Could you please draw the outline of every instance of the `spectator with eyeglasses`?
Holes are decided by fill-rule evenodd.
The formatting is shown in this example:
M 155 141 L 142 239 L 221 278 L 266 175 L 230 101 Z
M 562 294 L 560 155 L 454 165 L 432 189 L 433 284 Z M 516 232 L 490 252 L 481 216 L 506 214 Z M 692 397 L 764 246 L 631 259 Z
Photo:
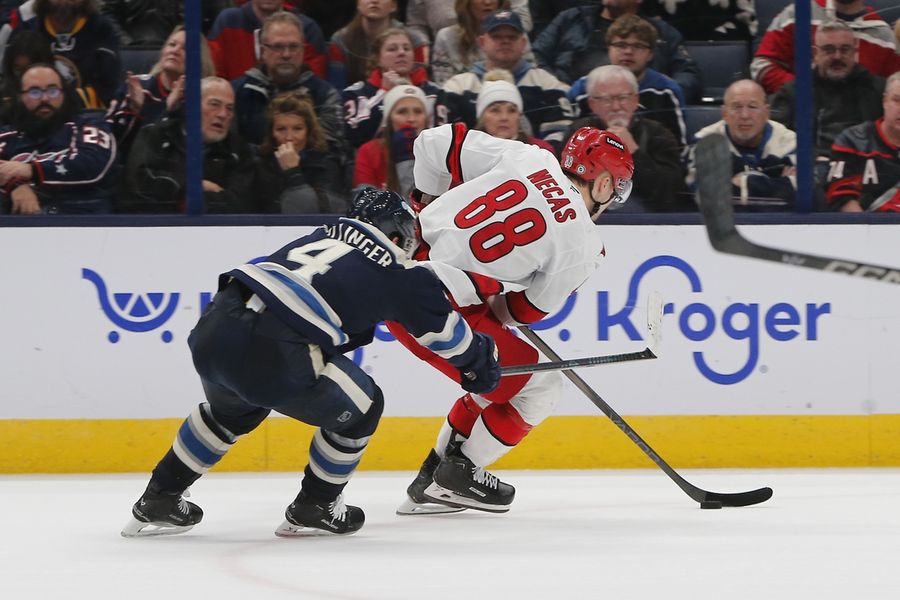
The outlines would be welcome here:
M 650 67 L 657 44 L 657 31 L 649 22 L 634 14 L 628 14 L 616 19 L 606 34 L 610 63 L 627 68 L 635 75 L 639 85 L 639 112 L 641 116 L 652 119 L 664 125 L 674 135 L 683 151 L 688 143 L 687 130 L 683 112 L 686 102 L 680 85 L 672 79 Z M 580 114 L 591 114 L 588 104 L 587 77 L 582 77 L 574 83 L 568 94 L 569 99 L 579 110 Z
M 261 144 L 267 132 L 266 110 L 272 98 L 283 92 L 295 91 L 309 96 L 326 137 L 330 151 L 343 163 L 348 154 L 341 98 L 337 90 L 324 80 L 318 77 L 304 65 L 303 25 L 294 13 L 282 11 L 269 16 L 263 23 L 261 34 L 262 51 L 260 64 L 250 69 L 241 77 L 233 82 L 236 96 L 236 120 L 238 129 L 243 138 L 252 144 Z
M 884 89 L 884 79 L 873 75 L 870 71 L 856 62 L 858 43 L 850 26 L 841 21 L 825 22 L 817 28 L 813 50 L 812 106 L 813 120 L 813 139 L 817 159 L 826 166 L 830 156 L 832 143 L 838 134 L 848 127 L 867 121 L 874 121 L 882 115 L 882 96 Z M 796 132 L 796 81 L 790 80 L 772 98 L 772 118 Z M 820 173 L 823 183 L 825 174 L 821 168 Z
M 549 70 L 562 80 L 571 83 L 588 74 L 593 68 L 610 63 L 607 42 L 607 32 L 615 20 L 624 15 L 633 15 L 638 13 L 642 0 L 603 0 L 599 3 L 594 3 L 562 11 L 544 29 L 534 42 L 533 51 L 538 65 Z M 687 101 L 694 102 L 699 99 L 701 90 L 699 68 L 684 46 L 683 37 L 677 29 L 657 17 L 647 17 L 647 21 L 657 30 L 657 40 L 650 67 L 670 77 L 680 85 Z
M 796 182 L 796 134 L 780 123 L 770 120 L 770 113 L 764 89 L 756 81 L 745 79 L 733 83 L 726 89 L 722 111 L 723 119 L 700 130 L 695 136 L 700 139 L 714 133 L 724 135 L 730 143 L 732 166 L 732 192 L 736 200 L 736 207 L 742 210 L 765 211 L 792 210 L 795 202 Z M 696 187 L 696 176 L 697 168 L 694 145 L 689 154 L 687 183 L 693 191 Z
M 810 0 L 812 33 L 825 22 L 836 19 L 845 23 L 850 27 L 858 41 L 857 52 L 857 62 L 875 75 L 886 77 L 900 69 L 900 56 L 891 27 L 870 7 L 861 0 L 834 0 L 835 17 L 831 20 L 825 11 L 826 0 Z M 762 39 L 751 63 L 751 76 L 763 86 L 768 94 L 776 93 L 786 82 L 794 79 L 794 43 L 795 5 L 791 1 L 774 19 Z
M 80 114 L 78 100 L 55 67 L 45 64 L 36 64 L 26 69 L 19 80 L 18 96 L 9 125 L 0 128 L 0 184 L 2 188 L 3 212 L 15 214 L 79 214 L 108 212 L 112 193 L 111 176 L 116 157 L 116 144 L 108 123 L 92 114 Z
M 638 83 L 633 73 L 624 67 L 613 65 L 604 65 L 591 71 L 587 77 L 588 104 L 592 114 L 575 121 L 570 128 L 570 133 L 584 126 L 607 130 L 619 137 L 634 158 L 633 190 L 631 204 L 613 208 L 626 212 L 676 212 L 697 210 L 694 204 L 686 197 L 681 152 L 678 142 L 670 131 L 658 122 L 638 115 Z
M 327 44 L 324 34 L 316 21 L 299 12 L 293 4 L 279 0 L 250 0 L 242 5 L 224 9 L 213 23 L 208 36 L 208 40 L 217 74 L 229 80 L 235 80 L 260 61 L 263 49 L 259 35 L 264 21 L 270 16 L 282 10 L 294 13 L 300 21 L 303 35 L 303 55 L 307 66 L 317 77 L 324 78 L 327 71 Z

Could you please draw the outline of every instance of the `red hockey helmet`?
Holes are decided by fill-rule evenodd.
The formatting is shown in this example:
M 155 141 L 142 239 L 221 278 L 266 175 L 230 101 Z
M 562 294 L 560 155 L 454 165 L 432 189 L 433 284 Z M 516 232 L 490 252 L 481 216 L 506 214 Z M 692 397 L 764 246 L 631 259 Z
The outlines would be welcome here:
M 621 139 L 611 132 L 590 127 L 582 127 L 571 136 L 561 154 L 561 165 L 564 171 L 571 173 L 588 182 L 594 181 L 601 173 L 608 172 L 613 176 L 615 193 L 613 200 L 620 203 L 625 202 L 631 190 L 631 181 L 634 171 L 634 162 L 631 154 Z

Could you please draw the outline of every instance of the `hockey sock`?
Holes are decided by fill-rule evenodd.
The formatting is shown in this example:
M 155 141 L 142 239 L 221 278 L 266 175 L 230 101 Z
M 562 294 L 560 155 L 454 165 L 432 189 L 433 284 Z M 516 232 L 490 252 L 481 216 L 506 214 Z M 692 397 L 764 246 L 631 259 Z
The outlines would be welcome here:
M 213 417 L 208 403 L 202 403 L 191 413 L 181 426 L 171 448 L 154 469 L 148 489 L 152 491 L 176 492 L 181 493 L 219 461 L 236 441 L 237 437 L 218 423 Z
M 493 404 L 485 409 L 473 427 L 471 434 L 462 447 L 462 451 L 475 465 L 484 467 L 495 462 L 523 439 L 533 426 L 524 421 L 514 407 L 505 404 Z
M 310 447 L 309 462 L 304 472 L 302 488 L 310 497 L 322 501 L 333 501 L 341 492 L 357 467 L 369 441 L 370 436 L 358 438 L 345 437 L 336 433 L 320 429 L 314 435 Z
M 472 427 L 485 406 L 489 406 L 490 402 L 477 395 L 466 394 L 456 401 L 450 411 L 438 435 L 435 446 L 435 450 L 439 456 L 443 456 L 444 452 L 454 433 L 463 439 L 467 438 L 471 433 Z

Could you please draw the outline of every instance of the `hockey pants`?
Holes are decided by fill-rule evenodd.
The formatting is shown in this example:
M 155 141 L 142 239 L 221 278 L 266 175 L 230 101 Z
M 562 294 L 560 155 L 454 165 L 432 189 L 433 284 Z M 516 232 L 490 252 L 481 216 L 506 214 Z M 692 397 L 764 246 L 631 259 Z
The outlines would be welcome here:
M 466 394 L 456 400 L 438 437 L 435 448 L 441 455 L 454 432 L 466 438 L 462 451 L 478 466 L 486 466 L 496 461 L 524 438 L 532 428 L 549 416 L 561 397 L 562 379 L 556 371 L 504 377 L 496 389 L 485 395 Z M 538 363 L 538 351 L 516 335 L 496 318 L 486 304 L 459 309 L 472 329 L 490 335 L 496 343 L 501 366 L 532 364 Z M 397 323 L 387 322 L 388 329 L 405 347 L 455 381 L 460 382 L 460 372 L 448 362 L 423 347 Z
M 353 362 L 340 354 L 325 351 L 288 327 L 269 311 L 257 312 L 247 308 L 236 285 L 232 283 L 217 294 L 188 339 L 196 369 L 200 376 L 207 402 L 199 406 L 182 424 L 172 448 L 153 473 L 163 488 L 181 492 L 215 464 L 240 437 L 256 428 L 272 410 L 319 428 L 313 436 L 302 488 L 314 498 L 330 502 L 340 494 L 357 466 L 383 411 L 383 395 L 375 382 Z

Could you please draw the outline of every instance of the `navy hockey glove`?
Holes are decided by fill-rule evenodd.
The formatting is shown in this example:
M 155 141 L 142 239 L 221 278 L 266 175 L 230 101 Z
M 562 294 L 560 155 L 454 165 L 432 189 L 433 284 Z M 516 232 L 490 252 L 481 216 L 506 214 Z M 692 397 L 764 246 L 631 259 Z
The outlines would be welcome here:
M 474 338 L 472 344 L 475 355 L 469 364 L 459 368 L 461 375 L 461 387 L 468 392 L 479 394 L 485 394 L 495 389 L 499 383 L 501 374 L 498 362 L 498 356 L 494 341 L 490 336 L 473 331 Z
M 393 133 L 391 141 L 393 156 L 395 163 L 398 163 L 410 160 L 414 160 L 413 145 L 418 134 L 414 128 L 406 127 L 398 130 Z

